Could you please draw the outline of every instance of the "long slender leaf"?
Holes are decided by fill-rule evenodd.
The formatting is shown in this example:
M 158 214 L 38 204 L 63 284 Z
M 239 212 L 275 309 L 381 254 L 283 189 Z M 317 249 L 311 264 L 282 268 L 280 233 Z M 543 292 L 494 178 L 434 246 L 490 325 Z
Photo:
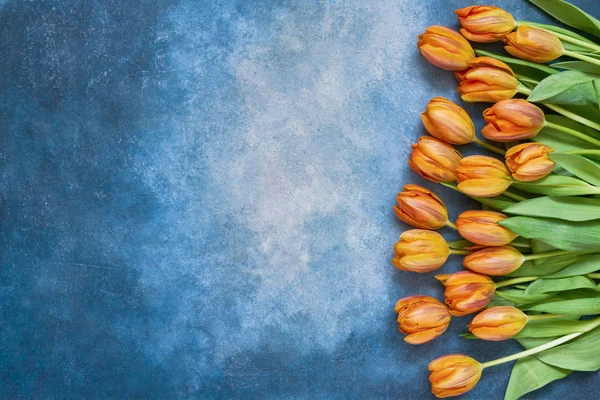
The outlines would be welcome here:
M 528 306 L 524 308 L 529 311 L 536 311 L 556 314 L 573 315 L 591 315 L 600 314 L 600 292 L 586 289 L 577 290 L 559 293 L 550 298 Z
M 575 154 L 555 153 L 549 154 L 550 158 L 562 167 L 574 175 L 596 186 L 600 186 L 600 165 L 580 155 Z
M 526 261 L 516 270 L 505 276 L 510 277 L 539 276 L 545 276 L 553 274 L 566 268 L 578 260 L 578 255 L 567 254 L 567 255 L 553 257 L 544 259 L 534 260 L 543 262 L 539 265 L 532 261 Z
M 528 192 L 550 196 L 570 196 L 596 194 L 600 194 L 600 188 L 596 187 L 576 178 L 553 174 L 555 175 L 549 175 L 542 179 L 534 182 L 513 182 L 513 186 L 518 189 Z
M 536 303 L 549 299 L 555 295 L 553 293 L 545 294 L 525 294 L 525 291 L 521 290 L 511 289 L 501 290 L 496 291 L 496 295 L 501 298 L 509 301 L 516 304 L 521 305 L 527 304 Z
M 534 356 L 529 356 L 518 360 L 513 367 L 508 385 L 506 389 L 504 400 L 517 400 L 526 394 L 536 390 L 556 380 L 563 379 L 573 371 L 546 364 L 539 360 Z
M 545 196 L 526 200 L 508 207 L 503 210 L 504 213 L 528 216 L 546 217 L 555 218 L 572 221 L 586 221 L 600 219 L 600 199 L 579 197 L 551 197 Z
M 531 0 L 529 1 L 559 21 L 565 24 L 596 36 L 600 37 L 600 21 L 577 7 L 565 1 L 559 0 Z
M 530 95 L 527 100 L 531 102 L 539 102 L 555 104 L 589 105 L 597 107 L 598 103 L 593 83 L 593 81 L 600 78 L 598 76 L 589 74 L 575 70 L 568 70 L 555 74 L 551 75 L 539 82 Z
M 552 67 L 556 68 L 560 68 L 579 71 L 589 73 L 596 74 L 600 74 L 600 66 L 583 61 L 567 61 L 563 62 L 552 63 Z
M 544 276 L 549 279 L 562 278 L 573 276 L 583 275 L 597 271 L 600 269 L 600 254 L 593 254 L 589 255 L 579 256 L 579 259 L 575 262 L 563 269 L 554 273 Z
M 587 321 L 574 321 L 570 319 L 558 318 L 551 319 L 535 320 L 528 321 L 526 325 L 514 338 L 543 338 L 560 336 L 577 332 L 585 332 L 589 324 Z
M 578 289 L 589 289 L 596 290 L 596 285 L 594 281 L 587 277 L 578 275 L 579 276 L 574 276 L 562 278 L 548 279 L 543 278 L 535 281 L 530 284 L 524 294 L 530 294 L 532 295 Z

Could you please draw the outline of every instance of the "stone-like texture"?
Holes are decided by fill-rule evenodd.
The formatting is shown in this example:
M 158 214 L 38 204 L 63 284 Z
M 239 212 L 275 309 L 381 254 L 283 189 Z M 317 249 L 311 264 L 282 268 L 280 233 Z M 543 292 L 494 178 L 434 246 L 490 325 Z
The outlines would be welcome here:
M 4 0 L 0 2 L 0 53 L 3 61 L 0 76 L 1 260 L 0 279 L 0 398 L 430 398 L 426 368 L 428 361 L 447 352 L 466 352 L 483 361 L 517 351 L 516 344 L 490 344 L 458 339 L 469 318 L 454 319 L 449 333 L 433 343 L 410 348 L 396 329 L 393 305 L 398 298 L 421 292 L 441 297 L 441 287 L 430 274 L 416 276 L 393 269 L 390 249 L 403 228 L 390 211 L 397 191 L 408 181 L 434 188 L 450 206 L 453 217 L 472 204 L 459 195 L 423 181 L 406 167 L 409 145 L 424 133 L 418 116 L 431 96 L 442 95 L 457 100 L 453 76 L 428 64 L 415 49 L 416 36 L 430 24 L 457 25 L 452 10 L 470 4 L 467 0 L 389 1 L 335 0 L 261 1 L 125 0 L 97 1 L 36 1 Z M 542 398 L 592 399 L 600 383 L 598 374 L 576 374 L 539 392 Z M 501 399 L 511 366 L 487 369 L 480 385 L 464 398 Z M 522 0 L 496 1 L 520 19 L 548 20 Z M 600 10 L 594 0 L 575 2 L 596 15 Z M 457 269 L 460 261 L 454 258 L 443 270 Z M 467 106 L 475 116 L 483 105 Z

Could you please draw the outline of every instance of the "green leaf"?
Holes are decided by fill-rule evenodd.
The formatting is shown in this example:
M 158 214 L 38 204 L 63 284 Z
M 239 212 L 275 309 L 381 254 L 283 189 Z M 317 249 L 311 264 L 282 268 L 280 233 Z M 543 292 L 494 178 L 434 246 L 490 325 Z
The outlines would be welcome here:
M 519 216 L 506 219 L 498 222 L 503 226 L 509 229 L 515 233 L 526 238 L 541 240 L 559 249 L 567 250 L 588 251 L 597 251 L 599 246 L 600 228 L 600 220 L 592 221 L 576 222 L 545 218 L 536 218 Z
M 552 153 L 548 155 L 552 160 L 571 173 L 588 182 L 596 186 L 600 186 L 600 165 L 580 155 L 574 154 L 556 153 Z
M 554 318 L 552 319 L 532 320 L 528 321 L 526 326 L 514 337 L 518 339 L 525 338 L 549 338 L 579 332 L 585 332 L 589 325 L 588 321 L 574 321 L 569 319 L 559 318 Z
M 532 140 L 551 146 L 556 152 L 565 152 L 573 150 L 578 150 L 589 149 L 590 145 L 589 143 L 548 126 L 545 126 Z M 561 115 L 547 114 L 544 118 L 549 122 L 567 127 L 583 133 L 589 136 L 598 138 L 598 132 L 591 128 L 578 123 L 568 118 Z M 570 107 L 578 107 L 576 106 L 563 106 L 563 108 Z M 584 107 L 587 109 L 591 107 Z
M 506 389 L 504 400 L 517 400 L 526 394 L 536 390 L 556 380 L 562 379 L 569 375 L 572 371 L 560 368 L 546 364 L 539 360 L 534 356 L 528 356 L 518 360 L 513 367 L 508 385 Z
M 583 61 L 567 61 L 563 62 L 553 63 L 551 67 L 557 68 L 561 68 L 565 69 L 581 71 L 582 72 L 596 74 L 600 74 L 600 66 Z
M 542 241 L 534 239 L 531 239 L 532 247 L 532 253 L 536 254 L 543 253 L 556 250 L 554 247 Z M 545 263 L 546 261 L 551 263 L 555 261 L 554 257 L 549 259 L 546 258 L 537 259 L 533 260 L 533 264 L 537 266 Z
M 570 196 L 596 194 L 600 194 L 600 189 L 585 182 L 579 179 L 571 177 L 558 175 L 554 174 L 555 175 L 549 175 L 544 178 L 534 182 L 513 182 L 512 186 L 522 191 L 550 196 Z
M 516 304 L 521 305 L 540 302 L 549 299 L 555 295 L 553 293 L 547 294 L 525 294 L 525 291 L 521 290 L 511 289 L 501 290 L 496 291 L 496 295 L 501 298 L 509 301 Z
M 508 207 L 502 211 L 505 213 L 528 216 L 549 217 L 572 221 L 586 221 L 600 219 L 600 199 L 579 197 L 549 197 L 545 196 L 526 200 Z
M 451 249 L 462 250 L 466 247 L 470 247 L 474 245 L 473 243 L 467 240 L 457 240 L 455 241 L 451 241 L 448 242 L 447 241 L 448 245 Z
M 577 7 L 565 1 L 559 0 L 531 0 L 529 1 L 562 23 L 581 30 L 590 34 L 600 37 L 600 21 Z
M 535 281 L 530 284 L 524 294 L 541 294 L 578 289 L 589 289 L 596 290 L 596 285 L 594 281 L 585 276 L 571 276 L 571 277 L 548 279 L 543 278 Z
M 600 269 L 600 254 L 591 254 L 593 255 L 578 256 L 579 260 L 575 262 L 563 269 L 554 273 L 544 276 L 549 279 L 570 277 L 571 276 L 583 275 L 594 272 Z
M 508 198 L 504 196 L 500 195 L 501 196 L 497 196 L 488 198 L 478 197 L 471 197 L 475 200 L 487 206 L 500 211 L 516 203 L 515 201 Z
M 531 241 L 527 239 L 519 237 L 517 237 L 509 244 L 514 247 L 525 248 L 531 248 Z
M 531 311 L 536 311 L 556 314 L 575 315 L 594 315 L 600 313 L 600 292 L 586 289 L 577 290 L 559 293 L 552 297 L 532 305 L 527 305 L 526 310 Z
M 539 276 L 544 276 L 556 273 L 557 272 L 572 264 L 578 260 L 579 255 L 569 255 L 558 256 L 534 261 L 542 261 L 542 264 L 537 264 L 533 261 L 526 261 L 516 270 L 505 276 L 510 277 Z
M 591 106 L 573 105 L 562 105 L 561 107 L 566 110 L 596 123 L 600 123 L 600 110 L 596 107 Z M 592 131 L 597 133 L 590 136 L 594 136 L 598 138 L 598 131 Z
M 504 56 L 500 54 L 481 50 L 474 50 L 478 56 L 488 56 L 499 60 L 509 65 L 518 78 L 524 77 L 537 82 L 541 81 L 549 75 L 560 72 L 560 71 L 543 64 L 539 64 L 515 58 Z
M 541 81 L 534 89 L 527 100 L 531 102 L 541 102 L 553 104 L 561 104 L 584 105 L 598 106 L 596 94 L 592 81 L 600 78 L 599 76 L 589 74 L 575 70 L 567 70 L 559 73 L 551 75 Z

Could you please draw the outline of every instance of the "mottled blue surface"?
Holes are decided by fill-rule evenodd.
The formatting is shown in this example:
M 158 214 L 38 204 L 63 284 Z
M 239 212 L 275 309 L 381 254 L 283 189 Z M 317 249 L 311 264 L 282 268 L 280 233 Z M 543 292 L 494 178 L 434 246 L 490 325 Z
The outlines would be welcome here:
M 410 181 L 434 188 L 449 204 L 453 218 L 469 204 L 464 197 L 423 181 L 407 168 L 408 146 L 424 133 L 418 115 L 432 95 L 457 98 L 453 76 L 427 64 L 415 49 L 416 35 L 433 23 L 457 26 L 452 10 L 470 1 L 365 1 L 361 0 L 235 1 L 156 0 L 152 1 L 45 1 L 1 0 L 0 5 L 0 172 L 0 261 L 0 398 L 307 398 L 430 399 L 426 368 L 431 359 L 449 352 L 465 352 L 483 361 L 517 351 L 518 345 L 458 340 L 469 318 L 455 318 L 444 338 L 416 348 L 406 345 L 396 327 L 393 305 L 399 298 L 419 292 L 442 297 L 442 290 L 431 274 L 417 275 L 397 271 L 390 263 L 392 245 L 405 227 L 390 212 L 397 190 Z M 600 379 L 597 373 L 576 374 L 537 393 L 541 398 L 595 399 Z M 465 399 L 501 399 L 511 368 L 507 365 L 486 370 L 481 383 Z M 545 20 L 541 13 L 521 0 L 497 1 L 521 19 Z M 595 0 L 575 1 L 596 15 L 600 14 Z M 443 271 L 459 269 L 459 260 L 453 258 Z M 467 107 L 478 115 L 483 106 Z

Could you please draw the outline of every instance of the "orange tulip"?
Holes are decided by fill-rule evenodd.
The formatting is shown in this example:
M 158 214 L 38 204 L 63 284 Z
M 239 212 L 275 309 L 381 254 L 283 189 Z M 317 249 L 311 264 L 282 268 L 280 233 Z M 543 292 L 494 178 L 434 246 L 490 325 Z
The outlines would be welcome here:
M 452 182 L 456 180 L 455 169 L 460 164 L 461 154 L 449 145 L 437 139 L 426 136 L 420 137 L 417 143 L 411 146 L 413 150 L 409 158 L 409 165 L 413 170 L 426 179 L 436 182 Z
M 510 306 L 498 306 L 487 309 L 476 315 L 468 326 L 469 331 L 474 335 L 480 339 L 491 341 L 498 341 L 510 339 L 516 335 L 524 328 L 527 323 L 527 315 L 517 308 Z
M 505 36 L 504 41 L 506 43 L 505 50 L 512 55 L 518 58 L 538 63 L 547 63 L 563 55 L 564 49 L 560 39 L 550 32 L 531 26 L 521 25 L 513 32 Z
M 522 99 L 511 99 L 500 101 L 484 111 L 483 116 L 488 125 L 483 128 L 481 132 L 488 139 L 500 142 L 509 142 L 529 139 L 535 136 L 543 127 L 545 123 L 544 112 L 538 107 Z
M 521 144 L 513 147 L 508 150 L 506 154 L 506 164 L 511 172 L 514 179 L 524 182 L 536 181 L 546 176 L 552 172 L 555 165 L 554 161 L 546 155 L 554 151 L 551 147 L 540 143 L 529 142 Z
M 474 359 L 465 355 L 455 354 L 440 357 L 432 361 L 428 367 L 430 374 L 429 378 L 432 388 L 432 392 L 436 397 L 441 398 L 456 396 L 463 394 L 471 390 L 477 383 L 481 377 L 483 368 L 481 364 Z
M 398 313 L 397 321 L 399 330 L 403 333 L 408 335 L 404 339 L 407 343 L 414 344 L 421 344 L 434 339 L 441 335 L 447 328 L 450 322 L 451 317 L 446 306 L 436 299 L 429 296 L 419 295 L 415 295 L 399 300 L 396 305 L 394 311 Z
M 400 237 L 401 240 L 394 245 L 395 255 L 392 261 L 395 267 L 402 270 L 422 273 L 436 270 L 444 264 L 450 254 L 450 250 L 448 245 L 442 236 L 437 232 L 419 229 L 414 229 L 403 232 Z
M 436 138 L 452 145 L 463 145 L 472 142 L 475 138 L 475 129 L 472 120 L 464 109 L 449 100 L 442 97 L 433 97 L 428 104 L 425 112 L 421 114 L 422 121 L 427 131 Z
M 518 236 L 514 233 L 497 223 L 507 218 L 504 214 L 492 211 L 480 210 L 466 211 L 459 215 L 456 224 L 459 234 L 464 238 L 476 244 L 484 246 L 502 246 L 508 244 Z
M 504 246 L 486 247 L 479 250 L 475 251 L 468 255 L 463 260 L 463 266 L 472 271 L 493 276 L 500 276 L 508 274 L 519 268 L 525 260 L 524 256 L 516 249 L 511 246 L 506 245 Z
M 469 62 L 469 68 L 464 71 L 454 73 L 460 83 L 457 91 L 461 94 L 461 99 L 466 102 L 490 102 L 495 103 L 499 101 L 512 98 L 517 92 L 517 88 L 519 83 L 510 67 L 503 62 L 490 57 L 477 57 Z
M 444 284 L 446 288 L 444 294 L 446 303 L 450 308 L 450 314 L 457 316 L 461 316 L 473 313 L 478 311 L 485 307 L 494 297 L 496 286 L 490 277 L 480 274 L 468 271 L 461 271 L 451 274 L 437 275 L 434 277 Z
M 476 56 L 469 42 L 457 32 L 442 26 L 430 26 L 423 34 L 419 35 L 418 42 L 418 48 L 422 55 L 432 64 L 446 70 L 457 71 L 467 69 L 469 60 Z
M 492 197 L 501 194 L 508 189 L 512 182 L 508 169 L 502 162 L 492 157 L 476 155 L 463 158 L 460 162 L 460 166 L 456 168 L 456 174 L 458 182 L 457 189 L 470 196 L 479 197 Z
M 397 194 L 397 199 L 398 207 L 394 206 L 393 209 L 397 217 L 406 223 L 417 228 L 426 229 L 439 229 L 448 224 L 448 214 L 447 209 L 441 199 L 432 192 L 427 189 L 417 185 L 409 184 L 404 187 L 402 192 Z
M 511 32 L 517 24 L 511 14 L 501 8 L 490 6 L 471 6 L 455 10 L 462 28 L 460 31 L 463 36 L 472 41 L 485 43 L 498 41 Z

